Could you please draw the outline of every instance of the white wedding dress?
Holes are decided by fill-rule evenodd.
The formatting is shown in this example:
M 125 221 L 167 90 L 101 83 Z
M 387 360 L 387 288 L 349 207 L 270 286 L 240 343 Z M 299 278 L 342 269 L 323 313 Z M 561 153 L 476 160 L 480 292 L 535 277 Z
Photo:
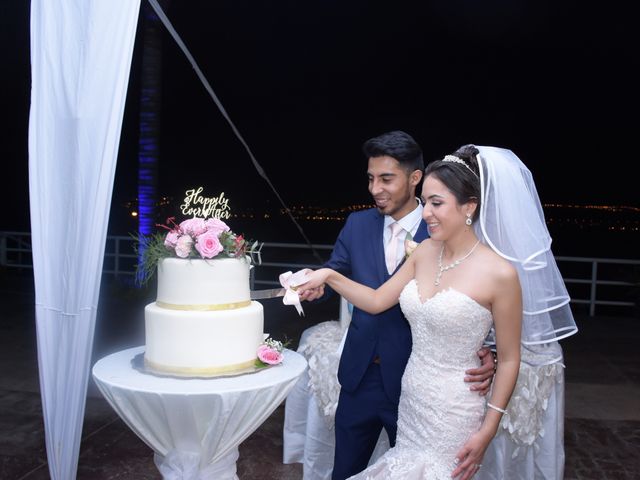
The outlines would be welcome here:
M 452 288 L 443 290 L 424 302 L 420 299 L 417 281 L 411 280 L 401 292 L 400 305 L 411 326 L 413 341 L 412 352 L 402 379 L 396 446 L 385 453 L 376 463 L 349 479 L 368 480 L 450 480 L 456 454 L 470 436 L 480 428 L 485 412 L 485 399 L 469 389 L 469 384 L 464 382 L 465 370 L 481 365 L 477 353 L 482 346 L 492 324 L 491 312 L 468 296 Z

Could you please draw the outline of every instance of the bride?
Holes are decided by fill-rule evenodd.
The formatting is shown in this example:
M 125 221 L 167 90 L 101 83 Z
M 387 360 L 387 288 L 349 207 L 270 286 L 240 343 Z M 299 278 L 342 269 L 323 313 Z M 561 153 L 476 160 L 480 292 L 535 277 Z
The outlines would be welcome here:
M 484 453 L 497 430 L 516 383 L 520 362 L 520 347 L 523 307 L 526 315 L 531 302 L 555 309 L 553 287 L 564 286 L 548 249 L 535 250 L 540 227 L 546 232 L 539 202 L 529 171 L 511 151 L 502 149 L 469 145 L 427 166 L 422 191 L 423 217 L 429 228 L 430 237 L 418 246 L 395 275 L 377 290 L 359 284 L 330 269 L 321 269 L 308 273 L 308 282 L 298 287 L 298 293 L 327 284 L 357 307 L 375 315 L 399 303 L 412 329 L 413 347 L 402 381 L 396 445 L 371 466 L 351 479 L 469 479 L 480 470 Z M 466 369 L 478 366 L 477 352 L 490 331 L 495 335 L 498 363 L 489 401 L 469 391 L 462 380 Z M 547 314 L 533 316 L 537 336 L 547 337 L 555 335 L 557 320 Z M 524 305 L 521 285 L 527 287 L 539 286 L 537 293 L 526 292 Z M 540 276 L 552 282 L 541 286 Z

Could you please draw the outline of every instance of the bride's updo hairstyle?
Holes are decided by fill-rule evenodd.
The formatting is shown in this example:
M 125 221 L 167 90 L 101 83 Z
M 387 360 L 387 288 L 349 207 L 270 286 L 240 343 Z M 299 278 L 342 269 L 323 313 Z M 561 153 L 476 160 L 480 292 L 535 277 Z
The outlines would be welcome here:
M 472 200 L 476 201 L 477 205 L 472 220 L 474 221 L 478 218 L 480 211 L 481 187 L 480 188 L 479 169 L 476 156 L 480 151 L 473 145 L 469 144 L 461 147 L 452 154 L 446 156 L 441 160 L 437 160 L 428 164 L 424 173 L 424 178 L 430 175 L 432 175 L 445 185 L 454 195 L 459 204 L 464 204 Z

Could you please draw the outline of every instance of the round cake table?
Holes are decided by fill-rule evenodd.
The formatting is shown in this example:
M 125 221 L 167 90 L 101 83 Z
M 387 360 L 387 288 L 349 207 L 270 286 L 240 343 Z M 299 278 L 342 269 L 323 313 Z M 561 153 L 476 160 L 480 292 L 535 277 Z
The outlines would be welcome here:
M 213 479 L 226 480 L 237 479 L 236 468 L 238 445 L 259 427 L 284 400 L 306 368 L 307 363 L 303 356 L 290 350 L 285 350 L 283 363 L 251 374 L 207 379 L 196 379 L 160 377 L 145 373 L 134 367 L 131 361 L 144 351 L 144 347 L 135 347 L 106 356 L 97 362 L 92 369 L 93 377 L 102 394 L 126 424 L 155 452 L 154 461 L 164 479 Z

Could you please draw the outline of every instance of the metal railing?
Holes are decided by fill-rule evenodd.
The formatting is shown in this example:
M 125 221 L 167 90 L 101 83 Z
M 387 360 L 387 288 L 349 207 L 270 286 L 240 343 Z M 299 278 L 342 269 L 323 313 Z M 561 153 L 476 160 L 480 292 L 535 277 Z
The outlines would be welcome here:
M 587 305 L 590 317 L 595 315 L 597 306 L 637 308 L 640 304 L 640 260 L 557 256 L 555 258 L 559 265 L 572 298 L 571 303 L 577 305 Z M 277 279 L 279 274 L 287 270 L 296 271 L 303 268 L 316 268 L 320 266 L 317 259 L 306 244 L 266 242 L 262 249 L 263 261 L 254 271 L 252 277 L 252 286 L 262 286 L 266 288 L 279 285 Z M 103 273 L 117 278 L 134 276 L 137 260 L 133 247 L 135 240 L 127 236 L 107 236 Z M 26 232 L 1 231 L 0 236 L 0 267 L 23 269 L 32 269 L 31 244 L 31 234 Z M 324 260 L 329 258 L 333 245 L 321 244 L 312 246 L 319 252 L 326 255 Z
M 588 273 L 587 277 L 575 278 L 563 275 L 563 280 L 567 286 L 576 285 L 584 285 L 588 287 L 588 298 L 572 298 L 571 303 L 588 305 L 590 316 L 595 316 L 595 305 L 608 306 L 635 307 L 640 301 L 640 261 L 636 260 L 580 257 L 555 256 L 555 260 L 560 264 L 567 262 L 574 264 L 581 264 L 585 266 Z M 634 300 L 608 300 L 598 299 L 598 294 L 603 289 L 597 287 L 622 287 L 631 292 L 630 296 Z M 615 272 L 604 279 L 598 276 L 604 267 Z

